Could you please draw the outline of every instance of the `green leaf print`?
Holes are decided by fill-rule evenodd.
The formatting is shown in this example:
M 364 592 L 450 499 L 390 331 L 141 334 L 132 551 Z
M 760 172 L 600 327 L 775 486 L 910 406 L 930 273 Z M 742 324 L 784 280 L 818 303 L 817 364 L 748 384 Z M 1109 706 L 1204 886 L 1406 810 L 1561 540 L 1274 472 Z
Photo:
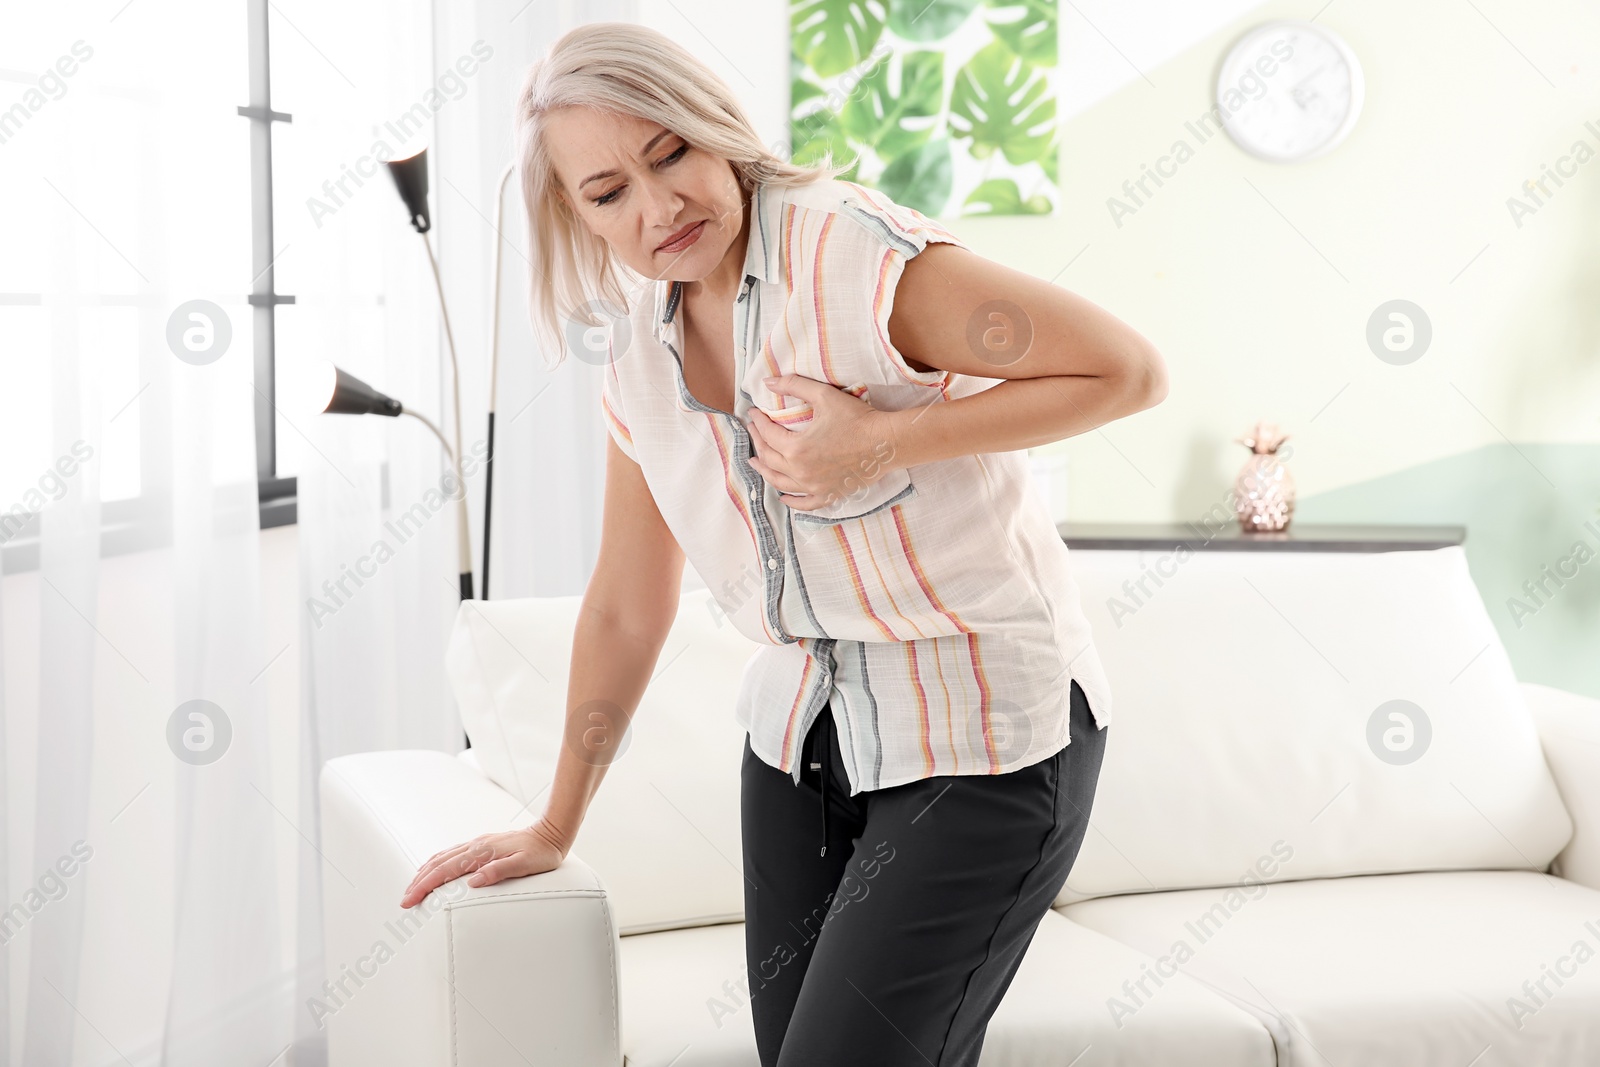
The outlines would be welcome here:
M 1060 135 L 1058 126 L 1046 151 L 1041 155 L 1039 160 L 1046 176 L 1052 185 L 1059 186 L 1059 179 L 1058 175 L 1060 150 L 1061 146 Z
M 1045 72 L 1020 60 L 1005 43 L 997 40 L 984 47 L 957 73 L 951 98 L 949 122 L 955 138 L 971 140 L 970 153 L 977 160 L 987 159 L 998 149 L 1013 166 L 1038 159 L 1049 147 L 1056 127 L 1056 107 Z
M 865 60 L 882 35 L 885 21 L 885 0 L 793 0 L 791 7 L 791 30 L 792 50 L 821 78 L 828 78 L 845 72 Z
M 986 14 L 987 24 L 996 37 L 1005 42 L 1012 52 L 1030 64 L 1037 66 L 1055 66 L 1058 60 L 1058 40 L 1056 0 L 990 0 L 988 7 L 995 10 Z
M 964 202 L 964 208 L 982 207 L 986 210 L 965 210 L 964 215 L 1018 215 L 1049 214 L 1053 204 L 1042 194 L 1037 194 L 1024 201 L 1016 182 L 1008 178 L 985 181 L 970 193 Z
M 858 180 L 860 155 L 851 145 L 831 112 L 823 109 L 791 123 L 792 150 L 790 160 L 796 166 L 808 166 L 821 163 L 831 150 L 833 165 L 850 164 L 849 169 L 837 176 L 845 180 Z
M 945 211 L 952 189 L 952 160 L 949 140 L 941 138 L 929 142 L 893 160 L 874 184 L 897 203 L 917 209 L 930 217 L 936 217 Z
M 934 133 L 932 121 L 906 125 L 904 119 L 932 119 L 940 113 L 943 101 L 944 69 L 942 52 L 922 50 L 905 54 L 901 61 L 900 93 L 896 95 L 889 90 L 889 62 L 880 63 L 862 81 L 840 111 L 840 124 L 846 135 L 856 142 L 871 145 L 881 159 L 894 159 L 926 143 Z
M 947 36 L 969 17 L 980 0 L 893 0 L 889 16 L 889 27 L 897 35 L 906 40 L 925 42 L 934 41 Z
M 813 82 L 802 78 L 794 78 L 791 83 L 791 113 L 798 110 L 802 104 L 809 100 L 825 96 L 825 90 Z

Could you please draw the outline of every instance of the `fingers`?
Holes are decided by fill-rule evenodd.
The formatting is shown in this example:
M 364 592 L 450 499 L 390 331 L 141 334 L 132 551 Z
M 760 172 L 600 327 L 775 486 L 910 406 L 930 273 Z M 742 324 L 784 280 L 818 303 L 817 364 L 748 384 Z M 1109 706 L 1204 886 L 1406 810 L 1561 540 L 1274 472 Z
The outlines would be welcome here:
M 506 854 L 498 856 L 491 861 L 482 865 L 467 881 L 468 885 L 476 887 L 496 884 L 504 879 L 517 877 L 549 868 L 536 866 L 529 860 L 530 854 L 527 848 L 520 844 Z
M 447 861 L 424 871 L 419 871 L 405 891 L 401 902 L 403 907 L 408 907 L 425 897 L 440 885 L 459 876 L 460 872 L 453 869 L 456 865 L 456 861 Z
M 779 457 L 787 455 L 790 439 L 795 435 L 796 431 L 773 420 L 764 411 L 757 407 L 751 407 L 745 422 L 751 433 L 753 443 L 757 444 L 758 453 L 770 452 Z
M 495 851 L 490 843 L 480 837 L 435 854 L 421 866 L 402 895 L 401 907 L 411 907 L 439 886 L 477 868 L 494 857 Z
M 804 495 L 802 488 L 795 479 L 774 469 L 770 464 L 757 457 L 751 457 L 749 462 L 753 469 L 762 475 L 764 480 L 775 487 L 781 492 L 793 495 Z
M 482 866 L 467 881 L 468 885 L 476 887 L 495 884 L 507 876 L 506 868 L 508 864 L 509 857 L 505 859 L 498 859 Z
M 422 865 L 414 877 L 414 882 L 429 876 L 443 865 L 467 851 L 471 846 L 473 842 L 467 842 L 437 853 Z
M 471 842 L 467 842 L 440 851 L 431 856 L 419 869 L 419 873 L 430 869 L 454 855 L 468 848 Z

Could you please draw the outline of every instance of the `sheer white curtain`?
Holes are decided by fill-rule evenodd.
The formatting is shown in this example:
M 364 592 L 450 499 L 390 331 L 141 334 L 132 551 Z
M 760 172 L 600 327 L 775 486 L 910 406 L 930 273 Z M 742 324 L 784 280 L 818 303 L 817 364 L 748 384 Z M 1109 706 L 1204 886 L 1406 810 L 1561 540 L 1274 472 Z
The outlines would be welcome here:
M 0 187 L 7 227 L 0 251 L 0 529 L 6 576 L 0 583 L 0 693 L 5 759 L 0 1062 L 38 1064 L 266 1062 L 288 1045 L 291 1025 L 277 841 L 284 816 L 270 773 L 255 455 L 250 314 L 248 143 L 232 105 L 244 98 L 244 6 L 164 2 L 157 4 L 7 5 L 0 31 Z
M 457 610 L 455 516 L 440 445 L 415 419 L 313 415 L 302 387 L 327 359 L 430 417 L 452 437 L 449 364 L 425 252 L 377 158 L 431 149 L 433 219 L 461 356 L 462 440 L 472 454 L 484 437 L 491 251 L 499 239 L 504 254 L 494 596 L 581 592 L 597 546 L 604 445 L 594 369 L 572 358 L 551 375 L 526 328 L 523 210 L 509 189 L 502 239 L 493 234 L 494 188 L 509 154 L 513 96 L 527 65 L 572 24 L 636 17 L 631 0 L 573 3 L 275 0 L 269 5 L 274 109 L 294 117 L 273 127 L 276 291 L 296 298 L 277 309 L 276 467 L 299 480 L 293 589 L 270 583 L 262 549 L 287 532 L 259 530 L 250 179 L 247 3 L 111 0 L 103 4 L 6 6 L 0 30 L 0 530 L 0 1065 L 324 1064 L 323 977 L 347 962 L 322 958 L 318 777 L 327 758 L 379 748 L 461 748 L 461 730 L 443 671 L 443 651 Z M 475 577 L 482 596 L 482 464 L 468 482 Z M 286 601 L 293 599 L 293 635 L 269 639 Z
M 435 57 L 430 4 L 349 0 L 343 3 L 281 2 L 273 6 L 274 107 L 295 115 L 276 135 L 277 286 L 297 299 L 279 314 L 280 377 L 289 391 L 327 360 L 424 415 L 453 440 L 450 367 L 425 249 L 378 157 L 404 158 L 425 147 L 436 165 L 435 116 L 464 105 L 480 89 L 476 56 Z M 457 609 L 456 510 L 446 459 L 436 438 L 413 417 L 288 415 L 279 427 L 298 479 L 300 700 L 297 764 L 301 826 L 297 872 L 296 1067 L 325 1062 L 325 1013 L 340 1000 L 323 992 L 324 976 L 356 961 L 325 959 L 322 948 L 319 774 L 325 760 L 350 753 L 397 748 L 461 749 L 462 730 L 443 670 L 443 653 Z M 462 412 L 478 412 L 483 402 L 463 385 Z M 472 423 L 462 433 L 464 450 L 471 453 Z M 463 349 L 463 363 L 481 358 Z
M 512 161 L 512 121 L 516 95 L 528 67 L 571 27 L 594 21 L 639 21 L 641 4 L 634 0 L 474 0 L 435 6 L 436 61 L 442 66 L 481 40 L 493 47 L 493 59 L 482 66 L 471 95 L 437 114 L 439 155 L 435 188 L 446 289 L 463 359 L 463 394 L 479 401 L 464 411 L 464 438 L 479 439 L 485 428 L 480 406 L 488 391 L 487 367 L 494 250 L 499 243 L 503 269 L 499 315 L 500 343 L 490 597 L 579 595 L 584 589 L 597 555 L 604 484 L 605 431 L 598 412 L 599 368 L 568 355 L 555 371 L 547 369 L 558 354 L 537 351 L 529 326 L 526 216 L 514 178 L 505 191 L 503 224 L 497 235 L 493 225 L 497 184 L 504 167 Z M 483 478 L 470 478 L 475 559 L 481 576 Z

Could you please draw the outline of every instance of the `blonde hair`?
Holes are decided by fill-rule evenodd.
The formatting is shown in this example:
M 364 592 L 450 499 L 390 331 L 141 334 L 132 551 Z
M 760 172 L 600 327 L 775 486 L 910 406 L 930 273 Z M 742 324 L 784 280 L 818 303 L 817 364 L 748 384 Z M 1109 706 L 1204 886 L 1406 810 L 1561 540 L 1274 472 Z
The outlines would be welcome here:
M 565 323 L 604 326 L 612 319 L 601 308 L 623 314 L 628 307 L 628 293 L 646 279 L 613 256 L 606 242 L 589 231 L 561 198 L 547 139 L 546 115 L 554 109 L 572 106 L 591 107 L 658 123 L 692 145 L 729 161 L 745 196 L 758 184 L 793 186 L 831 179 L 850 168 L 834 165 L 830 152 L 819 166 L 796 166 L 774 154 L 760 139 L 730 87 L 699 59 L 658 31 L 627 22 L 595 22 L 578 26 L 561 37 L 530 69 L 517 100 L 514 128 L 519 179 L 527 211 L 531 268 L 530 317 L 539 346 L 565 354 Z

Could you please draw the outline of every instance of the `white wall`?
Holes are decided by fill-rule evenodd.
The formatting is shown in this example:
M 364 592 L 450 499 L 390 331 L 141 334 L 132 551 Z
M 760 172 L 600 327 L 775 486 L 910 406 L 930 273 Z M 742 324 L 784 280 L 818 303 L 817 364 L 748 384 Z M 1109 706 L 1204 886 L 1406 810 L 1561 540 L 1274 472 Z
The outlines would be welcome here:
M 1448 0 L 1296 2 L 1083 0 L 1062 8 L 1062 210 L 1047 219 L 946 220 L 981 254 L 1050 279 L 1105 306 L 1159 344 L 1172 374 L 1172 394 L 1160 407 L 1055 446 L 1070 456 L 1070 518 L 1092 521 L 1178 521 L 1200 515 L 1223 496 L 1247 453 L 1231 440 L 1262 417 L 1280 422 L 1294 437 L 1293 471 L 1305 496 L 1497 441 L 1596 441 L 1600 366 L 1600 162 L 1591 162 L 1518 229 L 1505 202 L 1581 138 L 1600 150 L 1600 10 L 1576 0 L 1463 4 Z M 1224 137 L 1212 138 L 1133 216 L 1116 225 L 1105 202 L 1186 134 L 1183 123 L 1209 109 L 1220 59 L 1237 36 L 1262 21 L 1313 17 L 1345 38 L 1364 65 L 1366 109 L 1350 138 L 1326 158 L 1289 166 L 1258 162 Z M 785 130 L 787 29 L 784 6 L 641 0 L 641 21 L 674 35 L 744 94 L 765 138 Z M 1436 331 L 1429 356 L 1405 368 L 1382 363 L 1365 347 L 1365 323 L 1376 305 L 1399 296 L 1423 305 Z

